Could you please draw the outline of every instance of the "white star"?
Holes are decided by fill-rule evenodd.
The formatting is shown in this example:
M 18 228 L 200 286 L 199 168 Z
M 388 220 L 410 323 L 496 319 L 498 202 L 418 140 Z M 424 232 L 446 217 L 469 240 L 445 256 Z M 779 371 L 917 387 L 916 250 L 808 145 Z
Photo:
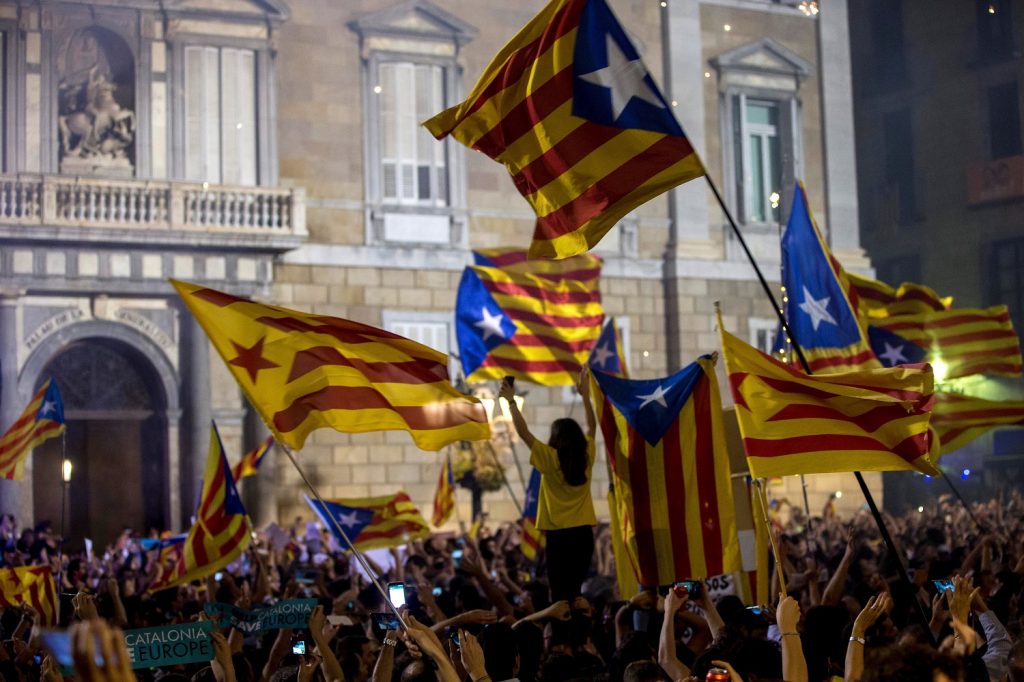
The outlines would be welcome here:
M 604 368 L 609 359 L 615 355 L 610 349 L 610 344 L 606 344 L 595 347 L 592 353 L 593 364 L 599 367 Z
M 42 404 L 40 414 L 43 416 L 55 412 L 56 406 L 53 401 L 46 400 Z
M 826 296 L 821 299 L 814 299 L 806 286 L 803 286 L 804 302 L 799 304 L 799 309 L 811 317 L 812 325 L 815 332 L 818 330 L 819 325 L 823 322 L 838 326 L 838 323 L 828 311 L 827 307 L 831 297 Z
M 482 340 L 486 342 L 493 334 L 503 338 L 507 337 L 501 325 L 501 320 L 505 317 L 502 314 L 492 315 L 488 309 L 485 307 L 481 309 L 482 319 L 474 323 L 474 326 L 484 331 Z
M 910 361 L 904 354 L 902 350 L 905 347 L 901 344 L 892 347 L 888 342 L 884 342 L 885 352 L 879 355 L 879 357 L 884 359 L 888 362 L 889 366 L 893 366 Z
M 647 71 L 640 59 L 628 60 L 617 43 L 609 33 L 606 38 L 608 66 L 580 76 L 581 80 L 610 89 L 613 120 L 617 120 L 632 98 L 637 97 L 659 108 L 664 108 L 664 105 L 656 93 L 648 84 L 645 79 Z
M 667 403 L 665 399 L 665 388 L 660 385 L 651 394 L 636 396 L 643 400 L 638 409 L 641 410 L 650 403 L 656 402 L 666 409 L 667 407 Z
M 529 508 L 534 503 L 536 499 L 534 493 L 531 491 L 527 496 L 524 505 L 525 508 Z
M 353 510 L 351 512 L 340 514 L 338 518 L 339 524 L 345 528 L 354 528 L 361 523 L 360 522 L 359 513 Z

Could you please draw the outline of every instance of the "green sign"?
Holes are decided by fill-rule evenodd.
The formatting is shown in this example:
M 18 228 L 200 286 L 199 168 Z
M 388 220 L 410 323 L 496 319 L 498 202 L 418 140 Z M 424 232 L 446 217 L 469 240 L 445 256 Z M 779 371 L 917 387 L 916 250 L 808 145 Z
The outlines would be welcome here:
M 189 623 L 151 628 L 129 630 L 124 633 L 125 642 L 128 650 L 132 668 L 149 668 L 208 661 L 214 659 L 214 649 L 211 635 L 214 630 L 214 624 L 207 621 L 197 621 Z
M 258 608 L 250 611 L 225 603 L 205 603 L 204 608 L 206 614 L 216 621 L 220 628 L 232 627 L 244 633 L 251 634 L 267 630 L 280 629 L 297 629 L 307 627 L 311 612 L 317 604 L 317 599 L 293 599 L 280 601 L 270 607 Z

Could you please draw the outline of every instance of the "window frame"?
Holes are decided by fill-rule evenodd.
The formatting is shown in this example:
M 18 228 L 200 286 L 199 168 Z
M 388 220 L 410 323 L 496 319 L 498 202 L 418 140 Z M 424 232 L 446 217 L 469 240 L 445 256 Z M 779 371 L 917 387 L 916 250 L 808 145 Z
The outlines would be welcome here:
M 460 376 L 461 368 L 456 358 L 458 345 L 457 345 L 454 313 L 437 311 L 424 311 L 404 309 L 388 309 L 382 310 L 382 328 L 392 333 L 399 333 L 393 328 L 398 324 L 442 324 L 447 328 L 448 349 L 434 349 L 446 354 L 448 358 L 449 377 L 454 378 Z M 423 344 L 422 341 L 407 336 L 405 337 Z
M 17 21 L 0 20 L 0 147 L 3 151 L 0 155 L 0 173 L 12 173 L 21 167 L 20 155 L 24 147 L 24 136 L 18 134 L 22 119 L 17 106 L 20 99 L 15 94 L 15 89 L 24 80 L 19 76 L 22 71 L 23 56 L 19 53 L 21 42 Z
M 773 350 L 774 341 L 777 334 L 780 323 L 778 318 L 756 317 L 750 317 L 748 320 L 748 340 L 751 346 L 767 354 L 771 355 Z M 767 332 L 769 341 L 767 350 L 760 345 L 758 339 L 758 335 L 762 332 Z
M 990 250 L 990 261 L 992 276 L 990 280 L 990 299 L 993 305 L 1003 304 L 1007 306 L 1019 337 L 1023 334 L 1024 326 L 1024 236 L 991 242 Z M 1001 280 L 1004 269 L 1014 275 L 1016 285 L 1011 292 L 1014 300 L 1008 301 L 1007 289 L 1001 286 Z M 1001 266 L 1000 261 L 1011 248 L 1014 252 L 1014 263 L 1007 267 Z

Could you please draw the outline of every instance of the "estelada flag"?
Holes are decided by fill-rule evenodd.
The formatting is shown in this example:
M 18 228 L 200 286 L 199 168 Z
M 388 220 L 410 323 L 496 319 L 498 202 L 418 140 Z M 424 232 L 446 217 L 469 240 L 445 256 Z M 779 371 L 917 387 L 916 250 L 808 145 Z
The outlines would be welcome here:
M 751 474 L 755 478 L 789 475 L 860 471 L 917 470 L 930 475 L 939 475 L 934 463 L 938 454 L 938 442 L 928 427 L 933 401 L 933 378 L 930 366 L 921 365 L 887 369 L 865 370 L 810 376 L 786 365 L 752 347 L 724 330 L 719 316 L 718 324 L 737 417 Z
M 237 489 L 215 423 L 211 428 L 209 452 L 203 478 L 202 492 L 194 523 L 179 550 L 173 538 L 162 549 L 169 550 L 167 555 L 161 550 L 161 557 L 176 556 L 172 565 L 159 579 L 149 586 L 148 591 L 153 592 L 204 578 L 234 561 L 248 545 L 251 539 L 252 529 Z
M 306 500 L 326 528 L 335 536 L 342 549 L 348 550 L 348 545 L 335 526 L 335 522 L 340 526 L 354 547 L 359 550 L 395 547 L 430 535 L 430 526 L 404 491 L 391 495 L 363 498 L 325 500 L 323 505 L 307 496 Z
M 876 318 L 896 315 L 913 314 L 947 310 L 952 306 L 953 297 L 943 297 L 927 286 L 910 282 L 902 282 L 897 289 L 883 282 L 850 272 L 846 272 L 853 294 L 850 299 L 857 299 L 858 311 L 862 318 Z
M 857 308 L 848 297 L 850 289 L 845 272 L 832 255 L 813 219 L 803 183 L 797 183 L 790 217 L 782 239 L 782 278 L 786 291 L 784 307 L 792 341 L 800 346 L 813 374 L 882 367 L 872 350 L 857 314 Z
M 588 360 L 589 367 L 612 375 L 624 378 L 628 377 L 628 371 L 623 343 L 619 329 L 613 318 L 608 317 Z
M 552 0 L 496 55 L 464 102 L 443 112 L 423 124 L 438 140 L 449 136 L 505 165 L 515 184 L 537 215 L 530 257 L 562 258 L 582 253 L 593 247 L 621 218 L 641 204 L 675 186 L 705 174 L 702 165 L 638 53 L 604 0 Z
M 521 519 L 522 533 L 523 533 L 520 545 L 523 554 L 529 561 L 535 561 L 540 550 L 544 544 L 545 536 L 543 531 L 536 527 L 540 490 L 541 474 L 538 469 L 532 468 L 526 491 L 526 496 Z
M 1024 426 L 1024 401 L 992 401 L 965 395 L 937 393 L 932 418 L 932 424 L 939 437 L 941 453 L 945 454 L 957 450 L 988 431 L 1000 427 L 1015 426 L 1019 427 Z
M 24 473 L 24 464 L 31 450 L 50 439 L 61 435 L 65 429 L 63 404 L 57 385 L 52 379 L 48 379 L 40 388 L 18 418 L 0 438 L 0 477 L 12 480 L 22 480 Z
M 628 524 L 625 530 L 630 553 L 636 558 L 640 584 L 646 587 L 671 584 L 678 580 L 702 578 L 742 570 L 728 455 L 726 451 L 720 400 L 714 373 L 714 361 L 707 355 L 667 378 L 651 380 L 630 380 L 592 371 L 594 404 L 606 443 L 615 443 L 612 469 L 616 498 L 625 509 Z
M 438 479 L 433 506 L 432 524 L 436 527 L 442 526 L 451 516 L 455 508 L 455 481 L 450 454 L 446 452 Z
M 527 250 L 514 247 L 494 247 L 473 250 L 474 265 L 497 268 L 506 272 L 532 275 L 556 281 L 566 280 L 579 282 L 592 289 L 597 289 L 603 265 L 603 259 L 596 254 L 588 253 L 559 260 L 541 259 L 530 259 Z
M 468 266 L 463 274 L 456 298 L 456 333 L 463 370 L 468 382 L 500 379 L 507 375 L 520 380 L 546 385 L 574 385 L 599 335 L 604 315 L 596 279 L 588 281 L 563 279 L 559 281 L 534 275 L 481 266 Z
M 23 567 L 0 568 L 0 608 L 5 609 L 24 605 L 31 606 L 40 616 L 39 626 L 53 627 L 57 625 L 57 606 L 56 583 L 50 566 L 25 566 Z
M 255 475 L 264 458 L 269 452 L 273 446 L 274 442 L 273 436 L 269 436 L 253 449 L 244 454 L 233 470 L 233 477 L 237 484 L 243 478 Z
M 454 441 L 489 439 L 490 428 L 480 400 L 460 393 L 449 383 L 447 356 L 426 346 L 387 331 L 344 319 L 306 313 L 259 303 L 194 284 L 170 280 L 213 343 L 248 398 L 282 445 L 298 450 L 312 431 L 325 427 L 349 433 L 404 429 L 423 450 L 437 450 Z
M 1022 361 L 1019 339 L 1006 306 L 1001 305 L 983 309 L 958 308 L 870 320 L 869 339 L 879 360 L 886 366 L 925 362 L 932 363 L 939 381 L 979 374 L 991 374 L 1017 377 L 1021 375 Z

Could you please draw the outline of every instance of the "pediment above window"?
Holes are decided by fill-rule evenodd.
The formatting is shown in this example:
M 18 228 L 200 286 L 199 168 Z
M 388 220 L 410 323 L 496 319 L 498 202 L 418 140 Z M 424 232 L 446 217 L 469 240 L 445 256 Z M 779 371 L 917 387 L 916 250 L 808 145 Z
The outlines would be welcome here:
M 165 0 L 161 5 L 161 9 L 171 15 L 216 16 L 222 18 L 243 19 L 247 18 L 283 22 L 290 16 L 290 10 L 282 0 Z
M 807 78 L 812 72 L 812 64 L 776 41 L 770 38 L 764 38 L 722 54 L 711 60 L 712 66 L 719 72 L 720 82 L 724 86 L 730 85 L 730 81 L 742 81 L 744 85 L 753 85 L 760 81 L 766 87 L 781 89 L 797 89 L 799 82 Z
M 418 43 L 448 44 L 457 49 L 471 41 L 477 34 L 476 28 L 454 15 L 425 0 L 411 0 L 387 9 L 366 15 L 350 23 L 349 27 L 359 34 L 365 46 L 369 43 L 379 49 L 388 49 L 388 45 L 400 46 L 407 51 L 417 51 L 414 46 Z

